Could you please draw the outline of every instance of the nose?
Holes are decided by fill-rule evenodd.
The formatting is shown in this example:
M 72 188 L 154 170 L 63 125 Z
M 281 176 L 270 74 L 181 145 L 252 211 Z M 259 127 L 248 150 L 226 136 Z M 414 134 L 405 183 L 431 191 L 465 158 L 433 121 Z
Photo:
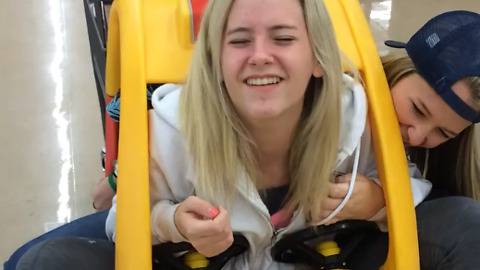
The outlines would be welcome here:
M 414 126 L 410 126 L 407 133 L 408 137 L 408 142 L 410 146 L 420 146 L 425 143 L 425 142 L 430 131 L 430 128 L 425 125 L 418 125 Z
M 255 41 L 250 58 L 248 63 L 251 65 L 260 66 L 269 64 L 273 62 L 273 57 L 267 42 L 261 41 Z

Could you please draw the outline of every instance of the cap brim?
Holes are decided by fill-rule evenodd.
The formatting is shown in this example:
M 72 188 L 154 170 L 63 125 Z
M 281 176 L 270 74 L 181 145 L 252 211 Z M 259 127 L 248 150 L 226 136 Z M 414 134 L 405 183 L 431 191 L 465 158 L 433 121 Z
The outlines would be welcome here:
M 389 47 L 398 48 L 404 48 L 406 47 L 406 43 L 397 41 L 389 40 L 388 40 L 384 42 L 385 45 Z

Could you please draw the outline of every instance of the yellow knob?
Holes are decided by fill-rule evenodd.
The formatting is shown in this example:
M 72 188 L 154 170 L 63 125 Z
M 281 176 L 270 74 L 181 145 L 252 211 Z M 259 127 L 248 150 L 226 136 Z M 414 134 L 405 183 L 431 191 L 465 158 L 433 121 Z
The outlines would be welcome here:
M 185 264 L 191 268 L 194 269 L 204 268 L 208 266 L 210 264 L 209 263 L 208 259 L 204 256 L 196 252 L 190 252 L 186 254 L 185 253 L 184 260 Z
M 316 246 L 316 251 L 324 256 L 329 256 L 336 255 L 340 253 L 340 249 L 335 241 L 326 241 L 322 242 Z M 343 270 L 341 269 L 331 269 L 334 270 Z M 345 263 L 342 264 L 345 266 Z
M 327 256 L 336 255 L 340 253 L 340 249 L 335 241 L 325 241 L 323 242 L 322 242 L 316 246 L 316 251 L 321 254 L 325 256 Z

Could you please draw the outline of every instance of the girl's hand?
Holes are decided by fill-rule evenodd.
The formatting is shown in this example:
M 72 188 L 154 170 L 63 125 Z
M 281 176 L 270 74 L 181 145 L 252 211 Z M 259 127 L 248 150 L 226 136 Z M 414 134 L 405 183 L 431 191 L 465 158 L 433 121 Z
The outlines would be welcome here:
M 181 203 L 177 209 L 174 216 L 175 224 L 178 230 L 193 246 L 199 253 L 207 257 L 213 257 L 227 250 L 233 244 L 233 235 L 227 211 L 222 207 L 216 208 L 208 202 L 194 196 L 191 196 Z
M 353 219 L 367 220 L 371 218 L 385 206 L 385 202 L 382 188 L 373 181 L 360 174 L 357 174 L 354 188 L 351 196 L 344 208 L 330 221 L 325 224 L 327 225 L 332 224 L 342 220 Z M 336 182 L 329 184 L 328 196 L 324 200 L 322 206 L 321 219 L 325 218 L 337 208 L 343 200 L 347 194 L 352 176 L 350 173 L 336 178 Z
M 95 208 L 98 212 L 99 211 L 111 208 L 112 204 L 112 200 L 115 195 L 115 193 L 112 189 L 109 183 L 108 178 L 109 177 L 102 177 L 104 178 L 100 179 L 97 185 L 92 194 L 93 204 L 94 210 Z

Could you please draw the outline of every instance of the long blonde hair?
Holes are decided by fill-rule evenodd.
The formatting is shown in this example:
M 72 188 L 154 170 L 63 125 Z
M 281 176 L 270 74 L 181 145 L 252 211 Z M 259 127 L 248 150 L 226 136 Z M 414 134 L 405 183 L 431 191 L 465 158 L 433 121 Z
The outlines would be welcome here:
M 413 148 L 409 149 L 409 154 L 413 161 L 423 170 L 425 177 L 441 188 L 452 191 L 454 195 L 458 195 L 467 196 L 480 201 L 480 133 L 478 125 L 473 124 L 465 129 L 460 135 L 432 149 L 427 149 Z M 381 58 L 390 88 L 394 86 L 398 81 L 407 76 L 414 73 L 418 73 L 411 58 L 403 51 L 389 54 Z M 468 84 L 471 91 L 472 101 L 476 107 L 480 107 L 480 77 L 467 77 L 462 79 Z
M 249 133 L 240 120 L 234 108 L 222 81 L 220 56 L 223 33 L 234 0 L 211 0 L 206 8 L 185 84 L 181 92 L 180 123 L 192 156 L 196 172 L 198 190 L 209 200 L 214 203 L 229 201 L 234 196 L 238 177 L 244 172 L 253 185 L 258 186 L 260 172 L 257 163 L 257 150 Z M 327 182 L 331 179 L 337 156 L 341 114 L 342 74 L 340 57 L 331 22 L 323 2 L 316 0 L 299 0 L 304 12 L 304 16 L 314 56 L 323 68 L 323 78 L 316 78 L 312 76 L 306 90 L 303 113 L 290 149 L 289 165 L 290 189 L 288 201 L 289 206 L 301 208 L 309 218 L 319 214 L 323 195 L 325 194 Z

